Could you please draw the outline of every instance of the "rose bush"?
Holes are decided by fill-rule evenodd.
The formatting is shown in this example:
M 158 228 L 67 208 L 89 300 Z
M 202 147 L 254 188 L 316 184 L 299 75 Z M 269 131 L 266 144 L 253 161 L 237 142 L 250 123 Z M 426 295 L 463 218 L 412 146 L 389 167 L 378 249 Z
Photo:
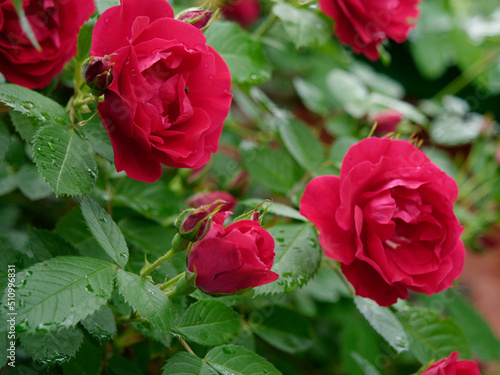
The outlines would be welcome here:
M 453 212 L 453 205 L 458 193 L 456 183 L 427 158 L 425 154 L 408 142 L 400 140 L 368 138 L 351 147 L 344 158 L 339 177 L 333 176 L 321 176 L 309 181 L 301 200 L 300 212 L 318 228 L 320 233 L 320 243 L 328 256 L 341 262 L 341 270 L 354 287 L 358 295 L 371 298 L 381 305 L 388 306 L 396 302 L 398 298 L 408 298 L 408 289 L 430 295 L 448 288 L 461 273 L 464 261 L 464 247 L 459 235 L 463 230 Z
M 422 375 L 480 375 L 480 371 L 476 362 L 469 360 L 458 360 L 459 356 L 459 352 L 452 352 L 448 358 L 442 359 L 432 365 L 423 372 Z
M 117 171 L 125 170 L 129 177 L 146 182 L 154 182 L 161 176 L 162 164 L 179 168 L 199 168 L 208 162 L 212 153 L 216 152 L 224 121 L 228 113 L 231 102 L 231 77 L 227 65 L 216 51 L 208 45 L 202 31 L 187 23 L 174 19 L 172 8 L 165 0 L 153 0 L 146 2 L 139 0 L 122 0 L 121 5 L 113 7 L 104 12 L 95 25 L 92 41 L 91 56 L 109 56 L 113 67 L 113 79 L 98 107 L 100 117 L 109 134 L 114 150 Z
M 223 223 L 229 212 L 215 214 L 210 230 L 203 240 L 196 244 L 188 256 L 188 270 L 196 273 L 196 285 L 205 292 L 211 294 L 225 294 L 234 293 L 240 290 L 263 285 L 275 281 L 280 276 L 271 270 L 275 256 L 274 249 L 275 245 L 273 237 L 256 221 L 250 220 L 240 220 L 224 228 Z
M 18 16 L 12 1 L 1 0 L 0 5 L 0 72 L 11 82 L 31 89 L 44 87 L 49 84 L 53 77 L 62 71 L 64 66 L 76 53 L 78 32 L 83 24 L 94 12 L 94 4 L 92 0 L 74 0 L 60 1 L 26 0 L 22 2 L 27 19 L 41 48 L 40 52 L 34 47 L 22 29 Z
M 320 8 L 325 15 L 335 20 L 335 33 L 343 43 L 351 46 L 355 53 L 362 53 L 367 57 L 375 62 L 379 57 L 378 46 L 388 38 L 400 43 L 406 40 L 410 31 L 415 26 L 408 21 L 418 19 L 419 13 L 417 7 L 421 0 L 319 0 Z

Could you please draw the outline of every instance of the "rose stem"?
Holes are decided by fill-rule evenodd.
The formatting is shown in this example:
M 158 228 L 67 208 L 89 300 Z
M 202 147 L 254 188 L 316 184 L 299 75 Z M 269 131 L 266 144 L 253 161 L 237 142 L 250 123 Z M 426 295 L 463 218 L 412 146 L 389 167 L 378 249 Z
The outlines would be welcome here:
M 158 285 L 158 286 L 161 290 L 165 290 L 166 288 L 170 286 L 176 282 L 182 277 L 184 276 L 186 272 L 185 271 L 180 274 L 162 284 Z
M 177 337 L 181 343 L 188 352 L 193 355 L 196 355 L 193 350 L 192 350 L 184 339 L 178 336 Z
M 265 21 L 257 28 L 253 34 L 255 37 L 259 37 L 263 35 L 272 25 L 276 19 L 276 17 L 274 13 L 271 13 Z
M 157 259 L 154 263 L 150 264 L 150 266 L 143 269 L 140 274 L 141 278 L 146 276 L 162 263 L 168 260 L 174 256 L 177 252 L 172 249 L 170 249 L 165 255 Z

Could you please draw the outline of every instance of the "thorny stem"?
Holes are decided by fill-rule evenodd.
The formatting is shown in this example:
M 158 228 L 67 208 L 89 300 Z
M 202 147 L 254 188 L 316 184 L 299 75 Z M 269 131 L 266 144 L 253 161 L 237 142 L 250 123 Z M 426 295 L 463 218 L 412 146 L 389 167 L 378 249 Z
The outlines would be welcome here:
M 177 337 L 186 350 L 188 352 L 193 355 L 197 355 L 194 352 L 189 346 L 186 341 L 182 338 L 177 336 Z
M 150 264 L 150 266 L 143 269 L 140 274 L 141 278 L 146 276 L 162 263 L 172 258 L 176 253 L 173 249 L 170 249 L 165 255 L 157 259 L 154 263 Z
M 165 290 L 166 289 L 170 286 L 174 284 L 181 278 L 185 275 L 186 272 L 185 271 L 180 274 L 176 276 L 162 284 L 158 285 L 158 286 L 161 290 Z

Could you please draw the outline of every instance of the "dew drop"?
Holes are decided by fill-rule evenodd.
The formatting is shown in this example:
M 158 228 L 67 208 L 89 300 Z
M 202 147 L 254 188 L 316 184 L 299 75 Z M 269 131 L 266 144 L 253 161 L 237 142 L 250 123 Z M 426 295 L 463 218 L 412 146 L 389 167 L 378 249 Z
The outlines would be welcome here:
M 105 223 L 108 221 L 104 218 L 99 218 L 99 222 L 100 221 L 104 223 Z
M 212 80 L 214 79 L 214 76 L 213 75 L 209 75 L 209 79 Z
M 86 287 L 86 289 L 87 291 L 92 293 L 93 291 L 94 293 L 94 290 L 90 284 L 89 283 Z
M 253 80 L 256 80 L 257 79 L 257 75 L 256 74 L 252 74 L 250 78 Z

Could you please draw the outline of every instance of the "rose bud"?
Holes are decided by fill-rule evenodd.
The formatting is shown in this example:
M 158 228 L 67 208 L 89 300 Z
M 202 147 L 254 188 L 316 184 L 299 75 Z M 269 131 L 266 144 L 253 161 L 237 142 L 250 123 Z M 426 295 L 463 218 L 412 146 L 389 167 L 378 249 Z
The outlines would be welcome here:
M 224 202 L 217 200 L 210 204 L 201 206 L 197 208 L 192 208 L 184 210 L 181 214 L 175 221 L 175 225 L 178 230 L 179 235 L 184 239 L 192 242 L 201 240 L 207 233 L 210 228 L 210 223 L 214 215 L 218 213 L 222 209 Z M 227 217 L 231 212 L 226 212 Z
M 235 207 L 237 203 L 237 199 L 229 193 L 222 191 L 214 191 L 216 192 L 199 193 L 194 195 L 187 200 L 187 204 L 191 207 L 195 208 L 203 205 L 207 205 L 213 203 L 218 200 L 225 204 L 220 208 L 220 211 L 231 211 Z
M 196 8 L 190 8 L 183 12 L 178 15 L 177 19 L 181 21 L 189 23 L 198 29 L 202 29 L 206 27 L 211 19 L 214 12 L 208 10 Z
M 479 369 L 478 365 L 476 362 L 469 360 L 458 360 L 460 354 L 456 351 L 451 353 L 449 357 L 441 360 L 435 363 L 425 370 L 421 375 L 481 375 Z
M 235 1 L 230 1 L 225 5 L 223 6 L 221 10 L 225 18 L 237 22 L 241 27 L 245 28 L 257 22 L 260 17 L 261 12 L 261 8 L 260 4 L 258 0 L 237 0 Z
M 273 237 L 257 222 L 249 220 L 238 221 L 224 228 L 223 224 L 226 214 L 220 213 L 215 215 L 209 232 L 204 239 L 196 244 L 188 256 L 188 271 L 196 273 L 195 285 L 207 294 L 229 294 L 266 284 L 277 280 L 279 275 L 271 270 L 275 255 L 274 249 L 275 245 Z
M 300 212 L 319 229 L 319 241 L 327 256 L 340 262 L 342 272 L 355 289 L 357 295 L 375 300 L 379 305 L 389 306 L 397 302 L 398 298 L 405 299 L 409 297 L 409 290 L 430 295 L 451 287 L 462 271 L 465 257 L 465 248 L 460 236 L 463 229 L 454 213 L 453 204 L 458 194 L 457 184 L 419 149 L 407 141 L 372 137 L 363 140 L 351 147 L 344 157 L 339 176 L 322 176 L 314 178 L 307 184 L 300 203 Z
M 379 112 L 376 114 L 372 122 L 376 125 L 375 133 L 381 134 L 385 134 L 393 132 L 396 130 L 397 126 L 404 117 L 401 113 L 391 109 L 387 109 Z
M 108 57 L 97 57 L 91 56 L 83 62 L 82 67 L 82 74 L 93 95 L 98 96 L 103 95 L 106 90 L 111 83 L 113 76 L 111 71 L 112 65 Z

